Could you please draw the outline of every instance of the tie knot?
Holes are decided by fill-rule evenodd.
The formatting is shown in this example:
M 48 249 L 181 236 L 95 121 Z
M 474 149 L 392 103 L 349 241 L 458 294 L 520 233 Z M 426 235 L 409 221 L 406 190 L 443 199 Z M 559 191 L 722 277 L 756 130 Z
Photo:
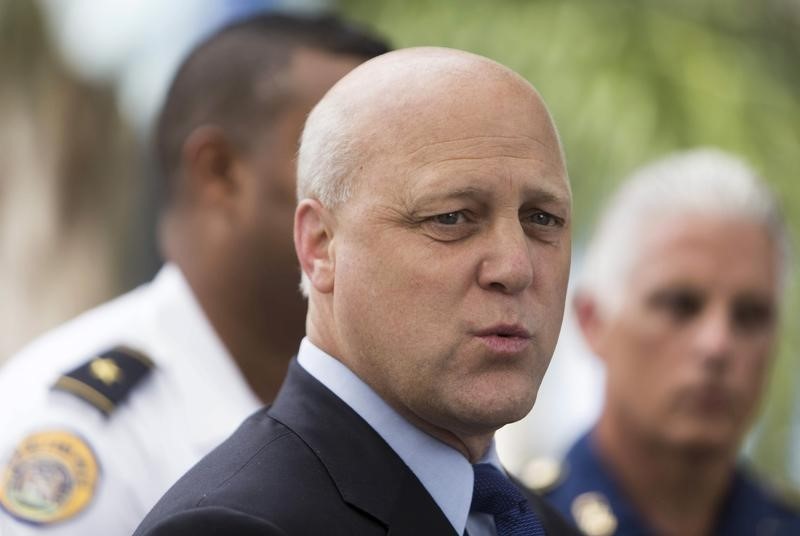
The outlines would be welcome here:
M 527 500 L 516 486 L 493 465 L 486 463 L 473 465 L 475 477 L 471 510 L 494 515 L 499 515 L 514 510 L 527 510 Z

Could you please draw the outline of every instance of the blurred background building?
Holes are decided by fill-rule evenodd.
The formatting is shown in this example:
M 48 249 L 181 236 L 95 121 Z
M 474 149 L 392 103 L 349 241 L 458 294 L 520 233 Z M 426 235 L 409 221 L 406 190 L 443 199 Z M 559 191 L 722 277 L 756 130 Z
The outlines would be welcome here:
M 782 199 L 797 247 L 800 223 L 800 0 L 412 0 L 284 0 L 102 0 L 1 0 L 0 5 L 0 297 L 0 361 L 33 336 L 79 312 L 150 278 L 159 265 L 154 236 L 160 186 L 148 154 L 150 126 L 174 67 L 192 44 L 222 23 L 260 9 L 335 10 L 378 29 L 399 46 L 432 45 L 457 47 L 493 58 L 524 74 L 539 89 L 554 115 L 564 140 L 575 198 L 575 271 L 580 269 L 582 243 L 605 195 L 631 170 L 647 160 L 675 149 L 711 145 L 743 155 L 767 178 Z M 559 453 L 595 419 L 601 398 L 602 368 L 587 352 L 568 313 L 561 341 L 532 416 L 500 433 L 501 454 L 511 469 L 519 470 L 531 455 Z M 778 483 L 800 485 L 800 349 L 798 273 L 795 268 L 779 351 L 762 416 L 745 449 L 757 467 Z

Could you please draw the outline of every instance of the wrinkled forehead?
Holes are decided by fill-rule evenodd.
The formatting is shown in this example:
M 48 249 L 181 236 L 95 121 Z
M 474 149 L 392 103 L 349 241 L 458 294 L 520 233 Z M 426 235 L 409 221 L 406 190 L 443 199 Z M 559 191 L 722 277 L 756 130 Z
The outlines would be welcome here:
M 392 173 L 398 189 L 410 199 L 427 196 L 448 195 L 454 197 L 468 197 L 488 202 L 504 196 L 508 202 L 516 199 L 520 202 L 533 198 L 561 203 L 566 206 L 571 205 L 571 195 L 567 175 L 559 149 L 530 136 L 486 134 L 473 136 L 451 137 L 445 140 L 426 144 L 405 153 L 394 154 L 396 166 Z
M 569 190 L 561 146 L 552 120 L 533 89 L 525 88 L 525 92 L 511 91 L 506 96 L 502 92 L 469 93 L 455 92 L 450 99 L 417 99 L 410 102 L 390 105 L 379 114 L 383 121 L 373 120 L 364 128 L 369 133 L 360 139 L 369 141 L 358 151 L 366 158 L 361 164 L 364 180 L 407 180 L 409 176 L 434 178 L 445 172 L 479 180 L 489 167 L 494 167 L 493 174 L 505 172 L 508 177 L 520 177 L 523 170 L 528 178 L 547 178 Z

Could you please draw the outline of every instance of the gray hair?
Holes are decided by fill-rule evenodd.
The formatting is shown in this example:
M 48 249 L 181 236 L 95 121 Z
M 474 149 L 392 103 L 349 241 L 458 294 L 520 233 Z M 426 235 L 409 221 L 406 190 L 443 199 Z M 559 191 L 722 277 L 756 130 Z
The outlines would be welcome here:
M 339 99 L 329 98 L 324 100 L 314 108 L 307 119 L 301 138 L 297 163 L 297 201 L 308 198 L 316 199 L 329 208 L 335 208 L 348 200 L 352 196 L 354 165 L 359 151 L 348 120 L 350 113 L 349 107 Z M 305 297 L 309 297 L 310 283 L 305 273 L 301 271 L 300 290 Z
M 785 282 L 789 263 L 789 243 L 788 234 L 779 205 L 773 193 L 752 169 L 741 159 L 716 149 L 698 149 L 667 156 L 634 172 L 607 204 L 585 256 L 578 290 L 592 294 L 607 312 L 614 312 L 620 307 L 625 294 L 625 284 L 634 268 L 642 239 L 647 235 L 646 223 L 661 218 L 691 213 L 709 214 L 748 220 L 763 226 L 775 244 L 781 285 Z
M 333 208 L 345 202 L 352 195 L 352 171 L 357 151 L 354 138 L 351 134 L 348 118 L 349 107 L 339 99 L 329 99 L 340 102 L 324 101 L 313 109 L 307 120 L 302 134 L 298 156 L 297 173 L 297 192 L 298 200 L 309 198 L 316 199 L 329 208 Z

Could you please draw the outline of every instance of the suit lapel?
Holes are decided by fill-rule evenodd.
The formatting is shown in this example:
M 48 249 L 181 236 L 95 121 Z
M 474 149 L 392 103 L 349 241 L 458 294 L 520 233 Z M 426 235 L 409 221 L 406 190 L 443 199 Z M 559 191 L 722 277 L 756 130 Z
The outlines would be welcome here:
M 388 534 L 393 536 L 426 534 L 445 535 L 457 535 L 456 531 L 427 491 L 409 469 L 406 468 L 407 476 L 400 486 L 393 508 L 389 515 Z
M 293 360 L 286 379 L 268 414 L 295 432 L 315 453 L 326 468 L 344 500 L 353 507 L 375 518 L 387 527 L 389 534 L 455 534 L 455 531 L 441 510 L 413 473 L 390 447 L 361 417 Z

